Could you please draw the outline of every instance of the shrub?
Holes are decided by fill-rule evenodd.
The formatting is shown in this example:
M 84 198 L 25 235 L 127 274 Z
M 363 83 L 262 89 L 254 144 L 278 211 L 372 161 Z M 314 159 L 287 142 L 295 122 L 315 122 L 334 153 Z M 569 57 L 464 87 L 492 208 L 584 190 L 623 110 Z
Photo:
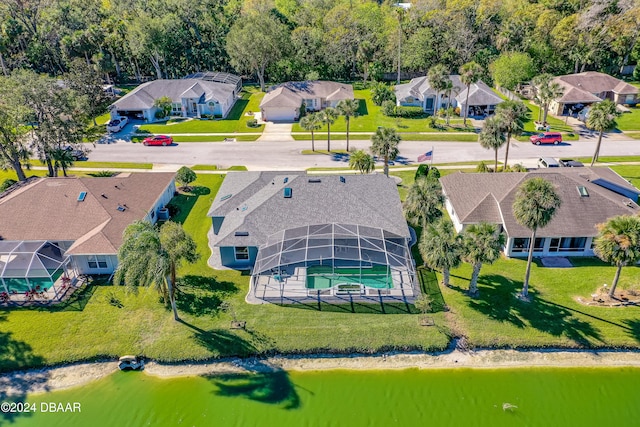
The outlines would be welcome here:
M 87 174 L 91 176 L 94 177 L 112 177 L 118 173 L 115 172 L 106 170 L 102 170 L 104 171 L 100 171 Z
M 376 106 L 381 106 L 383 102 L 388 100 L 395 102 L 395 95 L 392 89 L 384 83 L 378 82 L 373 85 L 371 92 L 372 96 L 372 100 Z
M 246 122 L 247 127 L 252 128 L 258 127 L 258 124 L 256 119 L 254 118 L 250 118 L 252 119 L 248 119 Z
M 490 169 L 484 161 L 482 161 L 477 165 L 476 170 L 476 172 L 490 172 Z
M 395 112 L 396 106 L 394 102 L 390 100 L 387 100 L 382 103 L 382 109 L 381 107 L 382 112 L 385 116 L 389 116 L 391 117 L 395 116 Z
M 176 181 L 182 185 L 186 190 L 189 184 L 193 182 L 198 178 L 195 172 L 189 168 L 183 165 L 177 172 L 176 177 Z
M 421 164 L 418 168 L 415 174 L 414 179 L 414 180 L 418 180 L 418 178 L 427 176 L 430 168 L 429 169 L 429 165 L 425 164 Z
M 18 181 L 14 180 L 15 179 L 5 179 L 0 186 L 0 193 L 5 191 L 6 190 Z
M 393 101 L 387 100 L 382 103 L 382 112 L 385 116 L 401 118 L 418 118 L 424 116 L 425 114 L 421 107 L 411 106 L 396 106 Z
M 434 116 L 430 116 L 429 119 L 429 126 L 434 129 L 438 128 L 437 127 L 437 118 Z

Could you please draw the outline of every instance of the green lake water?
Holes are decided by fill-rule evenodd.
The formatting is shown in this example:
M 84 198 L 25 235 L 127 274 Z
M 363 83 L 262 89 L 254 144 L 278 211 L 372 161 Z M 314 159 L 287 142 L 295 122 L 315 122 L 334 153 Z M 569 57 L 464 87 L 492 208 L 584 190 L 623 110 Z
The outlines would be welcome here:
M 235 375 L 226 377 L 195 377 L 168 379 L 158 379 L 139 372 L 120 372 L 80 388 L 31 396 L 26 399 L 37 405 L 37 412 L 8 418 L 0 413 L 0 425 L 5 426 L 188 426 L 481 426 L 640 426 L 640 368 L 599 368 L 475 370 L 471 369 L 379 371 L 333 371 Z M 42 412 L 42 402 L 67 403 L 80 402 L 81 413 L 60 413 Z M 505 403 L 518 406 L 509 410 L 502 409 Z

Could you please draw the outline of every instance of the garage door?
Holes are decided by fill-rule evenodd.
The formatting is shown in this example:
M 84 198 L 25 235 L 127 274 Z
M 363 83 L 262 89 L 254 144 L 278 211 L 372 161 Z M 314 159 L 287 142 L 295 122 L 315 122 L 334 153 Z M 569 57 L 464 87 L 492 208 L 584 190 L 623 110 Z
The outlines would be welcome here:
M 264 109 L 267 121 L 292 121 L 296 118 L 297 109 L 289 107 L 270 107 Z

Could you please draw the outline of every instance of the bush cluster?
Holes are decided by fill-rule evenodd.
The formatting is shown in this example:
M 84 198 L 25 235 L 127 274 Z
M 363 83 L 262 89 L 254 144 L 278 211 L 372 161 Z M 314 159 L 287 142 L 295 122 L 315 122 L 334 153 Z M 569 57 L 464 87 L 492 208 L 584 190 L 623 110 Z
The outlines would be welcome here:
M 396 106 L 394 102 L 389 100 L 382 103 L 382 112 L 385 116 L 403 118 L 416 118 L 423 117 L 425 114 L 421 107 L 413 106 Z

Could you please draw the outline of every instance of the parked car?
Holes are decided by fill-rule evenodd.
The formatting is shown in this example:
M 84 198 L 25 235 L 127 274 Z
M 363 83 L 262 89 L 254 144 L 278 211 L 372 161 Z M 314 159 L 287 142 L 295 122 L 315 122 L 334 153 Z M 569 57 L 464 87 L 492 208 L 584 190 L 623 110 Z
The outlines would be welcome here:
M 156 136 L 145 138 L 143 141 L 143 145 L 148 146 L 165 146 L 170 145 L 173 143 L 173 139 L 171 136 L 163 135 L 154 135 Z
M 562 167 L 584 167 L 584 163 L 571 159 L 559 159 L 559 162 Z
M 120 131 L 125 127 L 128 122 L 128 118 L 126 117 L 117 117 L 108 122 L 106 126 L 107 131 L 110 132 L 115 133 Z
M 561 133 L 557 132 L 542 132 L 544 133 L 535 134 L 530 137 L 530 142 L 536 145 L 545 144 L 552 144 L 556 145 L 562 141 L 562 137 Z
M 553 158 L 547 157 L 540 157 L 538 160 L 538 167 L 541 168 L 549 168 L 560 167 L 560 165 L 558 161 Z
M 70 145 L 64 146 L 64 150 L 69 151 L 74 161 L 87 159 L 87 153 L 82 149 L 76 148 Z

